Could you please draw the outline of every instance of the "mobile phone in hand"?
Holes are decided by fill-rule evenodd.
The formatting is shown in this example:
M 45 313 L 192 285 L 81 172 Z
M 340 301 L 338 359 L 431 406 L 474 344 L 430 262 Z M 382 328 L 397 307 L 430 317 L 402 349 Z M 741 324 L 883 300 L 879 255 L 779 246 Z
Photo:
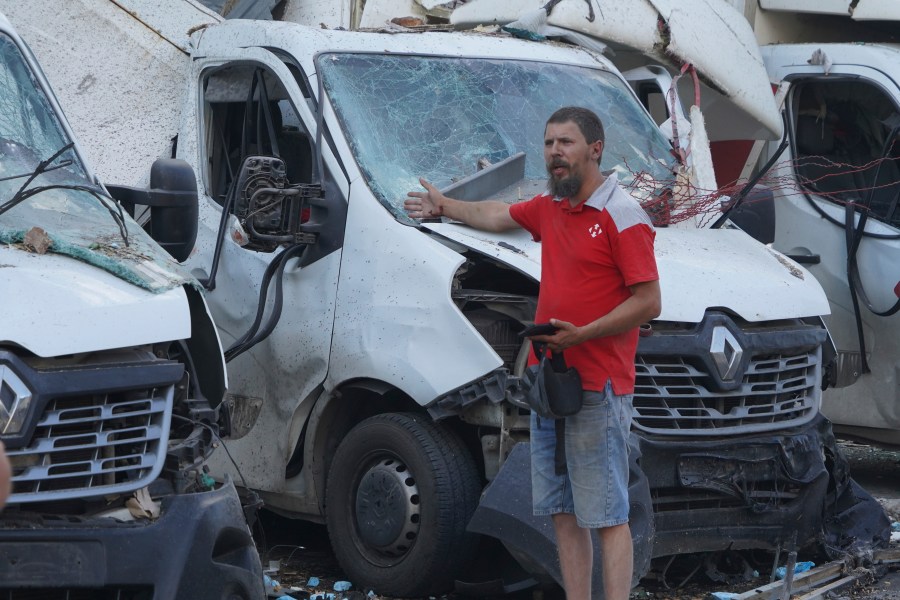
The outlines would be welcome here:
M 549 323 L 542 323 L 526 327 L 523 331 L 519 333 L 519 337 L 521 338 L 544 335 L 554 335 L 559 329 L 559 328 Z

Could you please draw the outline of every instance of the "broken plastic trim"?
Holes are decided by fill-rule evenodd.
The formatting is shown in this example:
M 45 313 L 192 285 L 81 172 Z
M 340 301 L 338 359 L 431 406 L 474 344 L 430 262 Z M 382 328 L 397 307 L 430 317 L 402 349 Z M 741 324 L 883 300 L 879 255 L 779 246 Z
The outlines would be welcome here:
M 479 402 L 498 404 L 507 399 L 514 405 L 527 408 L 528 405 L 524 398 L 521 378 L 511 375 L 507 369 L 500 368 L 473 382 L 459 388 L 435 400 L 425 407 L 435 421 L 459 415 L 464 408 Z

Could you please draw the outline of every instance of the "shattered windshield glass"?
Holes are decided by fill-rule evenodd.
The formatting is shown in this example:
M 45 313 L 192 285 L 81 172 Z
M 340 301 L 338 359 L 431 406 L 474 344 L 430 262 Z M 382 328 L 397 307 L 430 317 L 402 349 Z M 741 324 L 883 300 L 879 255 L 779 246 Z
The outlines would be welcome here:
M 29 251 L 62 253 L 90 263 L 151 291 L 162 291 L 189 279 L 171 269 L 172 263 L 144 231 L 90 180 L 81 160 L 73 149 L 62 125 L 17 46 L 8 36 L 0 34 L 0 243 L 18 245 Z
M 669 144 L 620 79 L 601 69 L 533 61 L 374 54 L 327 54 L 318 58 L 326 89 L 341 120 L 356 159 L 373 192 L 399 219 L 408 220 L 402 207 L 407 191 L 419 189 L 418 177 L 423 177 L 442 189 L 486 166 L 525 151 L 525 180 L 501 198 L 508 201 L 526 199 L 544 190 L 547 177 L 542 146 L 546 118 L 563 105 L 578 105 L 594 109 L 605 124 L 606 141 L 601 168 L 616 171 L 620 182 L 627 187 L 639 176 L 644 180 L 671 181 L 673 164 Z M 640 198 L 654 191 L 646 186 L 633 186 L 631 192 Z

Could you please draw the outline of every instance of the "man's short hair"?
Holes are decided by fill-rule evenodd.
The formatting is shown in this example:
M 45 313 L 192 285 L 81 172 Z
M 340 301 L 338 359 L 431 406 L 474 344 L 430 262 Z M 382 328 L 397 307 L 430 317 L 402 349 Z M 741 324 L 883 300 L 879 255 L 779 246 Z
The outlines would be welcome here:
M 584 137 L 589 144 L 598 141 L 605 142 L 604 127 L 599 117 L 592 111 L 583 107 L 567 106 L 559 109 L 551 115 L 547 121 L 547 124 L 553 123 L 558 124 L 569 122 L 574 122 L 578 127 Z

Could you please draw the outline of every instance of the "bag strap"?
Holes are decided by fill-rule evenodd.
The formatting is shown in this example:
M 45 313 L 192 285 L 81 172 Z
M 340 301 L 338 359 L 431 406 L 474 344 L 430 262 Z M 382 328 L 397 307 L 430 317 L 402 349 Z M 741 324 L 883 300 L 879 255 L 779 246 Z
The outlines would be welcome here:
M 565 448 L 565 440 L 566 418 L 559 418 L 554 420 L 555 434 L 554 463 L 554 470 L 556 475 L 565 475 L 567 472 L 567 462 Z M 558 373 L 563 373 L 568 369 L 562 352 L 557 353 L 553 353 L 550 358 L 550 363 L 553 370 Z M 533 350 L 539 361 L 543 359 L 547 351 L 547 344 L 542 342 L 532 341 Z
M 566 418 L 560 418 L 555 420 L 555 438 L 554 461 L 554 468 L 556 475 L 563 475 L 567 473 L 567 462 L 565 448 L 565 442 Z
M 559 373 L 563 373 L 567 371 L 568 367 L 564 357 L 563 351 L 551 354 L 549 359 L 553 371 Z M 547 344 L 543 342 L 532 341 L 532 348 L 539 362 L 547 352 Z

